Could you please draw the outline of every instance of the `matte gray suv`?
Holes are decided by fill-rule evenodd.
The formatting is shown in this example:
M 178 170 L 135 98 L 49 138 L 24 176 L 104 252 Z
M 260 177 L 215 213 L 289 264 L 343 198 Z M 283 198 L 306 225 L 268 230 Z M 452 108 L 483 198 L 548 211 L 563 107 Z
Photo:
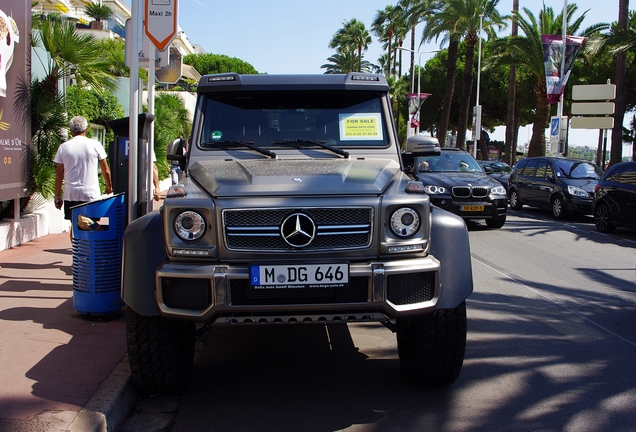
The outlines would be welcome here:
M 200 78 L 192 132 L 185 155 L 181 139 L 169 146 L 167 158 L 178 162 L 186 175 L 181 182 L 171 187 L 161 208 L 129 223 L 124 238 L 122 296 L 127 305 L 127 343 L 132 376 L 140 390 L 154 394 L 179 391 L 185 386 L 193 366 L 195 336 L 202 330 L 215 326 L 276 324 L 380 322 L 396 333 L 399 358 L 407 379 L 421 386 L 441 386 L 453 383 L 461 372 L 466 342 L 466 299 L 473 290 L 468 234 L 462 218 L 432 206 L 422 184 L 414 180 L 406 168 L 414 158 L 440 149 L 414 149 L 402 158 L 390 107 L 389 88 L 384 76 L 354 73 L 346 75 L 211 75 Z

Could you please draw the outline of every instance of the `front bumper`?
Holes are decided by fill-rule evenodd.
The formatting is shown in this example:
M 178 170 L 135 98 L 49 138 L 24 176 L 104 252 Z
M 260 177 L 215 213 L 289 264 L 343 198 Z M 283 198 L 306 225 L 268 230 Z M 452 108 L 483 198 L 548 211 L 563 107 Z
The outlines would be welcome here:
M 455 200 L 449 197 L 445 198 L 431 198 L 432 204 L 436 206 L 459 216 L 465 219 L 493 219 L 506 217 L 507 211 L 507 207 L 508 201 L 506 195 L 500 198 L 489 201 L 467 200 L 463 201 Z M 476 211 L 475 208 L 482 208 Z
M 591 198 L 572 196 L 570 196 L 568 203 L 568 212 L 574 212 L 582 214 L 589 215 L 593 214 L 593 210 L 594 200 Z
M 350 284 L 345 288 L 293 289 L 278 289 L 256 290 L 249 285 L 249 266 L 215 264 L 199 265 L 164 261 L 156 270 L 155 298 L 161 315 L 169 318 L 186 319 L 218 325 L 228 324 L 317 322 L 340 321 L 381 321 L 435 310 L 441 294 L 440 275 L 440 262 L 431 256 L 427 257 L 394 261 L 354 262 L 349 263 Z

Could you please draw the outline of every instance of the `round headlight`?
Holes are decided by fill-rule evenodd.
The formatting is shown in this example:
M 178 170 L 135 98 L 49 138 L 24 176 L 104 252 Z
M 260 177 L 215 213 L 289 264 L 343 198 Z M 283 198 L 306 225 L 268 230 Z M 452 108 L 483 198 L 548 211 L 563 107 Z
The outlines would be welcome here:
M 175 232 L 179 238 L 188 241 L 198 240 L 205 232 L 205 221 L 202 215 L 194 211 L 184 211 L 175 218 L 174 225 Z
M 390 222 L 391 229 L 396 236 L 404 237 L 408 237 L 416 233 L 420 225 L 420 216 L 414 209 L 404 207 L 397 210 L 391 215 Z
M 426 185 L 424 188 L 425 192 L 430 195 L 444 194 L 446 191 L 444 187 L 443 186 L 431 185 Z

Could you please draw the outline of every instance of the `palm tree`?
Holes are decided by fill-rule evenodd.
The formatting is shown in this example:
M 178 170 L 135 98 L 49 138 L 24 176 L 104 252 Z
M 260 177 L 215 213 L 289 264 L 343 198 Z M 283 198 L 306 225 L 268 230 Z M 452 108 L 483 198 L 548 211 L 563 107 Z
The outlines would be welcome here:
M 415 45 L 416 33 L 415 35 L 416 26 L 424 21 L 430 15 L 436 12 L 439 9 L 440 1 L 424 0 L 400 0 L 399 4 L 403 15 L 403 22 L 406 22 L 408 29 L 409 27 L 411 44 L 410 51 L 411 55 L 410 57 L 409 76 L 414 77 L 415 53 L 416 52 Z
M 432 13 L 427 16 L 424 21 L 424 27 L 420 44 L 424 44 L 433 40 L 437 40 L 441 37 L 441 46 L 448 44 L 446 68 L 446 78 L 442 112 L 436 135 L 442 147 L 446 146 L 446 133 L 448 129 L 456 79 L 460 37 L 453 30 L 453 23 L 440 19 L 440 13 L 443 9 L 446 2 L 442 1 L 435 3 L 435 7 L 431 4 Z
M 327 59 L 330 63 L 321 65 L 321 69 L 326 69 L 325 74 L 341 74 L 356 71 L 351 67 L 359 62 L 355 52 L 349 52 L 345 53 L 337 53 L 331 56 Z M 363 59 L 360 63 L 360 72 L 370 73 L 374 66 L 369 62 Z
M 94 19 L 95 25 L 91 25 L 92 28 L 98 29 L 102 29 L 102 20 L 107 20 L 111 17 L 113 13 L 109 6 L 101 3 L 101 1 L 98 3 L 88 3 L 85 7 L 85 11 L 88 16 Z
M 527 18 L 524 18 L 519 12 L 513 12 L 512 20 L 517 24 L 524 34 L 523 36 L 509 37 L 493 41 L 492 49 L 495 54 L 486 61 L 485 67 L 487 68 L 493 65 L 516 65 L 523 68 L 525 72 L 533 76 L 536 81 L 534 92 L 537 99 L 532 134 L 528 150 L 528 156 L 540 156 L 545 155 L 545 130 L 549 122 L 550 114 L 550 106 L 547 96 L 542 38 L 542 34 L 562 34 L 562 12 L 555 16 L 553 9 L 544 5 L 537 18 L 528 8 L 522 8 Z M 578 8 L 577 4 L 569 4 L 567 10 L 567 34 L 577 33 L 587 12 L 583 13 L 580 17 L 570 22 Z M 597 24 L 582 31 L 579 36 L 588 36 L 606 28 L 607 24 Z
M 57 73 L 61 77 L 66 78 L 74 76 L 77 81 L 77 85 L 90 87 L 99 90 L 115 90 L 116 82 L 110 71 L 111 63 L 102 56 L 102 45 L 94 36 L 77 32 L 73 24 L 54 19 L 44 19 L 33 23 L 35 29 L 40 31 L 34 33 L 33 39 L 35 44 L 41 43 L 50 54 L 53 62 L 51 73 Z
M 337 31 L 334 35 L 329 45 L 330 48 L 335 48 L 341 53 L 356 51 L 358 64 L 357 71 L 361 72 L 363 51 L 367 50 L 369 44 L 373 41 L 364 24 L 354 18 L 347 22 L 343 22 L 343 28 Z
M 386 67 L 384 70 L 384 75 L 391 76 L 391 63 L 393 52 L 392 44 L 395 36 L 395 31 L 394 31 L 398 17 L 399 9 L 394 6 L 389 5 L 383 10 L 378 10 L 373 20 L 372 27 L 371 26 L 373 33 L 377 36 L 380 41 L 385 43 L 385 47 L 387 51 L 387 56 Z
M 166 148 L 168 144 L 178 137 L 186 138 L 190 135 L 191 123 L 188 117 L 188 112 L 183 102 L 177 95 L 166 92 L 160 92 L 155 96 L 154 147 L 160 178 L 164 178 L 168 176 L 170 172 L 170 165 L 166 158 Z
M 475 53 L 475 47 L 481 36 L 479 32 L 481 27 L 490 39 L 496 38 L 496 32 L 506 27 L 504 19 L 496 9 L 499 0 L 447 0 L 444 9 L 434 18 L 452 23 L 454 28 L 450 31 L 458 39 L 463 38 L 466 44 L 466 50 L 464 64 L 464 70 L 462 82 L 462 94 L 460 100 L 460 107 L 456 141 L 459 148 L 464 148 L 466 134 L 469 118 L 473 81 Z

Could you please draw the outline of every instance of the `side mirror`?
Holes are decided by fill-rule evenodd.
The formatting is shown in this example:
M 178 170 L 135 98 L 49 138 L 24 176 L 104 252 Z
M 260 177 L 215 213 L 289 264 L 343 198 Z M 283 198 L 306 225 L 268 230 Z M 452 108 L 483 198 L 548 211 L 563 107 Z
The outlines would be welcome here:
M 181 169 L 185 171 L 186 165 L 186 155 L 184 155 L 184 148 L 186 141 L 181 138 L 176 139 L 166 147 L 166 156 L 167 160 L 173 161 L 177 161 Z
M 485 173 L 488 174 L 492 174 L 494 172 L 492 167 L 490 166 L 485 166 L 484 169 Z

